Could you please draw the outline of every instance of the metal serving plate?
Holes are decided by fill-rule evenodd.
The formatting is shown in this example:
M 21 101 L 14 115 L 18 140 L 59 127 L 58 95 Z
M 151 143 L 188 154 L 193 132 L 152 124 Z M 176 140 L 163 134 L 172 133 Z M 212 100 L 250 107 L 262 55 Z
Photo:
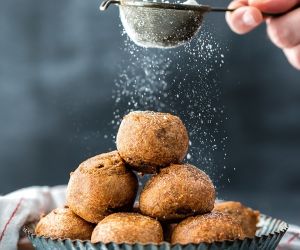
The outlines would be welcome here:
M 247 238 L 243 240 L 227 241 L 210 243 L 190 244 L 182 245 L 178 244 L 172 245 L 168 242 L 164 242 L 159 244 L 122 244 L 110 243 L 106 244 L 102 243 L 93 244 L 89 241 L 74 240 L 68 239 L 54 239 L 47 237 L 41 237 L 34 234 L 35 225 L 33 224 L 24 227 L 23 230 L 36 249 L 40 250 L 44 249 L 71 250 L 119 250 L 123 249 L 128 250 L 201 250 L 254 250 L 260 249 L 267 250 L 275 250 L 288 228 L 288 224 L 285 222 L 262 214 L 258 225 L 259 229 L 257 230 L 256 235 L 253 239 Z

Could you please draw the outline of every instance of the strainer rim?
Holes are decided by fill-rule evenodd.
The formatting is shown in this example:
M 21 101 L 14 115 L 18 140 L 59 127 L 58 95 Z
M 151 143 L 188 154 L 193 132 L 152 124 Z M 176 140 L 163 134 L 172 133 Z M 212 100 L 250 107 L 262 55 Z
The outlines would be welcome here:
M 200 5 L 181 4 L 160 2 L 151 2 L 147 1 L 147 2 L 142 1 L 122 0 L 121 1 L 121 6 L 129 6 L 140 7 L 155 8 L 164 9 L 183 10 L 189 10 L 196 11 L 207 12 L 211 10 L 211 7 L 207 5 L 203 5 L 199 4 Z
M 106 9 L 110 4 L 116 4 L 120 6 L 141 7 L 151 8 L 160 9 L 182 10 L 193 11 L 198 11 L 203 13 L 205 12 L 209 12 L 211 9 L 211 7 L 207 5 L 197 4 L 199 5 L 181 4 L 172 3 L 160 2 L 151 2 L 147 1 L 147 2 L 142 1 L 130 0 L 107 0 L 102 3 L 102 6 L 104 7 L 105 4 L 105 8 L 100 8 L 102 10 Z

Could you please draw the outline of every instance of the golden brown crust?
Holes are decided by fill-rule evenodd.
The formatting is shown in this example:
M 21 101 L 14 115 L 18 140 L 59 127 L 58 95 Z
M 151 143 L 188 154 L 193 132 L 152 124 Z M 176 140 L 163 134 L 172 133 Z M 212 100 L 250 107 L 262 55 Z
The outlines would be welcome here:
M 89 240 L 92 234 L 95 225 L 85 221 L 81 218 L 75 214 L 68 208 L 58 208 L 54 210 L 40 220 L 35 229 L 35 233 L 40 236 L 44 236 L 54 238 L 62 238 L 60 239 L 67 238 L 74 239 Z
M 131 244 L 138 243 L 159 243 L 163 241 L 163 233 L 162 228 L 159 222 L 149 217 L 141 215 L 137 213 L 116 213 L 108 216 L 104 219 L 98 223 L 92 234 L 91 241 L 93 243 L 101 242 L 106 243 L 112 242 L 119 243 L 127 243 Z
M 227 201 L 229 202 L 223 202 L 215 204 L 214 211 L 217 211 L 226 213 L 232 216 L 233 216 L 234 219 L 240 223 L 243 229 L 246 236 L 246 237 L 253 238 L 255 235 L 257 228 L 257 224 L 259 220 L 259 215 L 260 215 L 259 211 L 252 210 L 251 208 L 246 207 L 239 202 Z
M 187 164 L 177 165 L 179 164 L 173 164 L 168 167 L 161 169 L 160 173 L 152 177 L 146 184 L 141 193 L 139 203 L 140 209 L 143 214 L 156 218 L 162 221 L 175 221 L 179 219 L 183 219 L 189 216 L 193 215 L 206 213 L 213 210 L 215 198 L 215 189 L 211 180 L 203 171 L 191 165 Z
M 94 223 L 97 223 L 109 214 L 120 211 L 131 211 L 136 195 L 138 184 L 135 174 L 130 170 L 126 168 L 125 164 L 116 150 L 112 152 L 98 155 L 83 162 L 71 175 L 67 189 L 67 204 L 73 211 L 75 213 L 87 221 Z
M 124 117 L 119 128 L 116 141 L 118 150 L 122 158 L 133 168 L 138 171 L 145 173 L 155 173 L 159 168 L 164 167 L 172 163 L 180 163 L 184 158 L 188 149 L 188 134 L 186 129 L 179 117 L 167 113 L 163 113 L 147 111 L 136 111 L 130 113 Z
M 235 221 L 232 217 L 226 214 L 217 212 L 213 212 L 208 214 L 200 215 L 194 217 L 190 217 L 186 219 L 177 225 L 173 232 L 171 239 L 171 243 L 174 244 L 178 243 L 183 244 L 193 243 L 197 244 L 202 242 L 211 243 L 215 241 L 233 240 L 238 239 L 243 239 L 245 236 L 241 227 L 239 223 Z

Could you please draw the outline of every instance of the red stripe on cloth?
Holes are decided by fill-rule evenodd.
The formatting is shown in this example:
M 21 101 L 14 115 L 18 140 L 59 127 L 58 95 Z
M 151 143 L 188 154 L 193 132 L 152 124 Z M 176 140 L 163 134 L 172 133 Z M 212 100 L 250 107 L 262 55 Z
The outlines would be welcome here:
M 291 244 L 291 242 L 298 238 L 299 238 L 300 234 L 300 233 L 297 233 L 291 237 L 287 242 L 287 244 Z
M 8 226 L 16 214 L 23 200 L 23 198 L 21 198 L 13 211 L 9 219 L 6 223 L 0 235 L 0 244 L 4 236 L 6 230 Z

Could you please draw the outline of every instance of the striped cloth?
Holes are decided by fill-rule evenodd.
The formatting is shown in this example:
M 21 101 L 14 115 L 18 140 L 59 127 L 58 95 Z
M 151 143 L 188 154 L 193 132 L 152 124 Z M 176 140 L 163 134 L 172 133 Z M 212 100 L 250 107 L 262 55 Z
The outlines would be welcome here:
M 65 201 L 65 186 L 58 186 L 53 188 L 47 187 L 33 187 L 22 189 L 4 196 L 0 197 L 0 250 L 16 250 L 18 245 L 19 237 L 22 226 L 27 223 L 39 220 L 41 214 L 45 214 L 49 212 L 56 207 L 62 206 Z
M 277 246 L 277 250 L 300 250 L 300 227 L 292 225 L 289 225 L 289 229 L 286 234 L 285 234 L 278 247 Z
M 29 222 L 37 221 L 40 217 L 41 214 L 45 214 L 49 212 L 54 208 L 63 206 L 65 203 L 65 192 L 66 186 L 58 186 L 53 188 L 47 187 L 33 187 L 22 189 L 4 196 L 0 197 L 0 250 L 17 250 L 20 232 L 23 225 Z M 300 250 L 300 228 L 290 224 L 290 228 L 281 241 L 277 249 L 278 250 Z

